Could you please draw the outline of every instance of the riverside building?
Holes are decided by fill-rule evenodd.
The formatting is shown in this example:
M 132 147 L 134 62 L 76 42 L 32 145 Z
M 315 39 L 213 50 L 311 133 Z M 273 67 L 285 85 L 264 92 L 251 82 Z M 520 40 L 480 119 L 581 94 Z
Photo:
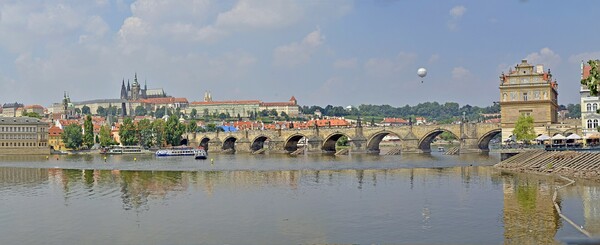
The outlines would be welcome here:
M 600 114 L 597 112 L 600 107 L 600 97 L 591 95 L 590 91 L 586 85 L 581 85 L 580 90 L 580 95 L 581 99 L 580 103 L 581 109 L 581 120 L 583 135 L 584 137 L 588 137 L 594 134 L 598 134 L 598 130 L 600 118 Z M 590 75 L 590 71 L 591 67 L 582 63 L 581 66 L 581 79 L 585 79 Z
M 501 116 L 502 140 L 505 141 L 513 135 L 515 124 L 521 115 L 531 116 L 534 120 L 534 130 L 537 135 L 544 134 L 548 134 L 550 126 L 558 122 L 558 105 L 557 101 L 558 93 L 558 86 L 557 82 L 553 80 L 549 69 L 544 71 L 543 65 L 530 65 L 526 60 L 522 60 L 520 64 L 516 65 L 515 70 L 510 69 L 507 75 L 503 73 L 500 77 L 500 96 Z
M 21 155 L 44 154 L 49 154 L 50 152 L 48 142 L 48 123 L 42 121 L 36 118 L 24 117 L 0 117 L 0 155 Z

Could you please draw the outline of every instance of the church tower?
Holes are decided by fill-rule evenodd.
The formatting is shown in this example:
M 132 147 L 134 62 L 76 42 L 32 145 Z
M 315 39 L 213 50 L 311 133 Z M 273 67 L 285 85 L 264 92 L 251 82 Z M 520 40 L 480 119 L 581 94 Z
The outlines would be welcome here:
M 141 94 L 141 98 L 146 99 L 147 99 L 147 82 L 145 79 L 145 82 L 144 89 L 142 89 Z
M 123 79 L 121 88 L 121 92 L 120 97 L 121 99 L 125 99 L 126 101 L 127 97 L 127 91 L 124 83 L 124 79 Z
M 133 100 L 135 101 L 140 99 L 140 95 L 141 93 L 140 89 L 141 89 L 137 79 L 137 72 L 134 77 L 134 81 L 131 88 L 131 100 Z

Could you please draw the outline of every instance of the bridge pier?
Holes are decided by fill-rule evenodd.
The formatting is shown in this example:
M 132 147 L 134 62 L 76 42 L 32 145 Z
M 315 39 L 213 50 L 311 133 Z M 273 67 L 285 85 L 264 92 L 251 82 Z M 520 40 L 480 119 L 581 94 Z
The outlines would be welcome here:
M 263 147 L 268 148 L 269 153 L 288 153 L 285 149 L 285 144 L 284 140 L 278 137 L 269 140 L 268 145 L 267 145 Z
M 211 153 L 216 153 L 221 152 L 222 148 L 222 146 L 223 142 L 217 137 L 216 137 L 212 139 L 211 138 L 208 142 L 208 152 Z
M 461 140 L 460 147 L 460 154 L 479 153 L 483 152 L 482 151 L 479 147 L 477 138 L 464 138 Z
M 350 149 L 350 154 L 357 154 L 368 153 L 367 146 L 367 139 L 363 137 L 356 137 L 351 140 L 350 143 L 351 148 Z
M 316 136 L 315 136 L 308 138 L 306 144 L 307 152 L 312 153 L 319 153 L 323 152 L 322 147 L 323 143 L 323 139 L 320 138 Z
M 252 153 L 251 144 L 252 144 L 248 138 L 242 138 L 238 140 L 236 140 L 235 145 L 235 150 L 236 152 L 245 153 Z

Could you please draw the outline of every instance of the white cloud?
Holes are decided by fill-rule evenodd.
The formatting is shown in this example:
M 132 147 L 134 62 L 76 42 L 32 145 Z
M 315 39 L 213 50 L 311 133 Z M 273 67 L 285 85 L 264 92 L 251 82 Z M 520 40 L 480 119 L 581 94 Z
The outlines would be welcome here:
M 452 79 L 458 81 L 469 79 L 472 75 L 472 73 L 467 69 L 461 66 L 462 67 L 457 67 L 453 68 L 452 73 Z
M 333 67 L 337 69 L 353 69 L 357 67 L 358 63 L 358 59 L 356 58 L 351 58 L 347 59 L 339 59 L 334 62 Z
M 568 61 L 572 63 L 579 63 L 582 61 L 586 63 L 588 62 L 586 61 L 600 59 L 600 51 L 595 51 L 597 52 L 586 52 L 573 55 L 569 57 Z
M 296 4 L 298 2 L 291 0 L 263 0 L 259 1 L 241 0 L 230 10 L 219 14 L 216 21 L 216 26 L 234 29 L 253 28 L 278 28 L 287 26 L 299 20 L 303 14 L 303 9 Z
M 325 37 L 321 33 L 319 27 L 316 30 L 310 33 L 300 42 L 295 42 L 285 45 L 277 47 L 274 51 L 273 59 L 275 65 L 292 67 L 297 65 L 304 64 L 308 62 L 315 51 L 323 44 Z
M 388 77 L 394 74 L 399 72 L 404 71 L 416 61 L 417 55 L 413 53 L 407 53 L 401 52 L 394 58 L 374 58 L 368 59 L 365 63 L 364 67 L 367 74 L 378 77 Z
M 428 64 L 432 64 L 436 62 L 440 59 L 440 56 L 438 54 L 434 54 L 432 55 L 431 55 L 428 61 Z
M 560 56 L 550 49 L 546 47 L 541 49 L 539 52 L 534 52 L 529 54 L 524 58 L 529 61 L 527 62 L 534 65 L 541 64 L 542 64 L 547 67 L 554 68 L 561 62 L 561 60 Z
M 460 21 L 460 20 L 466 12 L 467 10 L 467 8 L 461 5 L 458 5 L 450 9 L 449 13 L 451 17 L 447 24 L 449 29 L 454 31 L 457 30 L 458 30 L 458 25 Z
M 463 16 L 466 12 L 467 10 L 465 6 L 459 5 L 454 7 L 449 11 L 450 15 L 454 18 L 459 18 Z

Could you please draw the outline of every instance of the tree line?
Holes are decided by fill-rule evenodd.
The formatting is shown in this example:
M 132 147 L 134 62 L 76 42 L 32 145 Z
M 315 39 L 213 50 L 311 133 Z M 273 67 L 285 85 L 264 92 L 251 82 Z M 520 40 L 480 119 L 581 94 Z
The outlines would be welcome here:
M 496 114 L 500 113 L 500 106 L 497 102 L 493 105 L 485 107 L 466 105 L 461 106 L 457 103 L 453 102 L 447 102 L 442 104 L 437 102 L 424 102 L 413 106 L 407 105 L 400 107 L 395 107 L 388 105 L 382 105 L 362 104 L 357 107 L 345 108 L 341 106 L 336 106 L 328 105 L 324 107 L 314 105 L 312 106 L 301 106 L 301 112 L 307 115 L 313 115 L 317 109 L 321 112 L 323 116 L 340 117 L 397 117 L 406 119 L 418 117 L 424 117 L 431 121 L 433 120 L 442 123 L 449 123 L 461 119 L 463 115 L 470 121 L 489 119 L 482 116 L 482 114 Z M 574 118 L 579 118 L 581 114 L 581 109 L 579 104 L 570 104 L 566 105 L 560 105 L 560 110 L 569 110 L 565 117 Z
M 181 144 L 181 137 L 184 133 L 191 132 L 197 132 L 199 129 L 195 120 L 191 120 L 186 124 L 179 121 L 177 116 L 171 115 L 167 121 L 161 120 L 155 120 L 151 122 L 149 119 L 143 119 L 136 123 L 129 117 L 124 118 L 118 133 L 122 145 L 126 146 L 139 145 L 145 148 L 168 146 L 177 146 Z M 91 116 L 87 115 L 84 122 L 83 131 L 81 126 L 76 124 L 72 124 L 65 126 L 61 137 L 66 147 L 75 150 L 83 148 L 90 149 L 94 144 L 98 144 L 102 147 L 106 147 L 117 144 L 111 134 L 111 126 L 107 125 L 101 126 L 99 133 L 94 138 Z

